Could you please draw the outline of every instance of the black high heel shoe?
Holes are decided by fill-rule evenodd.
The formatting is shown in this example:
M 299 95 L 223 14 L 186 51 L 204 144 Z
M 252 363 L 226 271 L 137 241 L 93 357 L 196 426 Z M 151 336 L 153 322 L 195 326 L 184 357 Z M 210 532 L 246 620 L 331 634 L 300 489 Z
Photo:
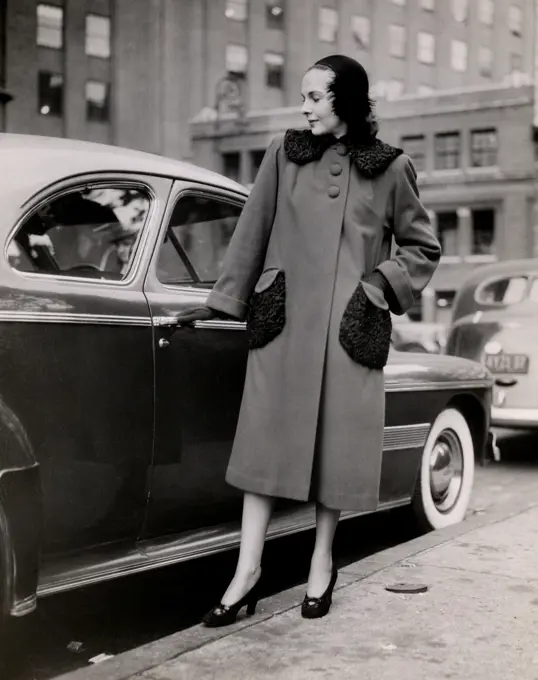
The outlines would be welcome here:
M 257 604 L 260 598 L 260 587 L 261 575 L 256 583 L 246 595 L 233 605 L 225 605 L 221 603 L 218 604 L 202 617 L 202 622 L 208 627 L 219 627 L 229 625 L 234 623 L 240 610 L 246 605 L 247 609 L 247 615 L 250 616 L 254 614 L 256 609 Z
M 301 614 L 303 618 L 311 619 L 324 617 L 329 612 L 332 602 L 332 593 L 339 573 L 333 564 L 331 579 L 325 592 L 319 598 L 310 597 L 306 594 L 301 607 Z

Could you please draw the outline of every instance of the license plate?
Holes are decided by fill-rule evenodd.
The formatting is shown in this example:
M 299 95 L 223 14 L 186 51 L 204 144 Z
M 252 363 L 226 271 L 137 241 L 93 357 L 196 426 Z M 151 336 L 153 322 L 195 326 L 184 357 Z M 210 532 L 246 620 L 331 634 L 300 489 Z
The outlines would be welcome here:
M 485 356 L 485 366 L 493 373 L 524 374 L 528 373 L 529 367 L 529 358 L 527 355 L 517 354 L 508 354 L 503 353 L 499 354 L 490 354 Z

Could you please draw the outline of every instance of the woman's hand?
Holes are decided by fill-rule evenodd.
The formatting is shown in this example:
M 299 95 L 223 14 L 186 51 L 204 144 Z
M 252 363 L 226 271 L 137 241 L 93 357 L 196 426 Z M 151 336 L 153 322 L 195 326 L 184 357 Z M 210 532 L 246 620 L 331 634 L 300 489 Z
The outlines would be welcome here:
M 206 321 L 214 319 L 232 319 L 234 318 L 222 312 L 219 312 L 209 307 L 202 305 L 198 305 L 198 306 L 187 308 L 176 315 L 179 326 L 192 326 L 197 321 Z
M 184 309 L 176 315 L 179 326 L 188 326 L 192 325 L 197 321 L 207 321 L 218 317 L 218 313 L 214 310 L 206 306 L 197 306 Z

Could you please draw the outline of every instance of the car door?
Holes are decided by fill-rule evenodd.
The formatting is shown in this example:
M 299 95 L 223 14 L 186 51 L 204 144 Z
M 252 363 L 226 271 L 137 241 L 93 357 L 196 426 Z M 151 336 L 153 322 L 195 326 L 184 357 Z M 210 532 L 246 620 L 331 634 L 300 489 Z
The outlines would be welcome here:
M 247 346 L 243 322 L 215 320 L 195 324 L 195 329 L 169 327 L 169 319 L 182 309 L 205 302 L 208 292 L 219 275 L 224 254 L 244 203 L 244 196 L 177 181 L 174 188 L 160 240 L 148 272 L 145 288 L 155 327 L 156 407 L 155 453 L 148 513 L 144 535 L 148 537 L 214 525 L 239 516 L 240 493 L 225 483 L 225 473 L 235 432 L 242 393 L 247 359 Z
M 43 498 L 43 550 L 45 554 L 82 550 L 100 544 L 135 540 L 141 528 L 146 505 L 154 432 L 154 377 L 152 328 L 149 308 L 143 293 L 144 270 L 147 266 L 152 232 L 157 232 L 172 183 L 166 179 L 114 174 L 70 179 L 46 191 L 26 207 L 7 247 L 7 260 L 2 263 L 10 282 L 0 293 L 2 395 L 25 427 L 39 463 Z

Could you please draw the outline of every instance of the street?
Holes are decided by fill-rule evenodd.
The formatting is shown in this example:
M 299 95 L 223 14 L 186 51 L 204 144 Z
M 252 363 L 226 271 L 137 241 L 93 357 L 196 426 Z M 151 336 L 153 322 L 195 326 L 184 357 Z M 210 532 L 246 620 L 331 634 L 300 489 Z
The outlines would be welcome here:
M 86 665 L 90 659 L 100 654 L 116 654 L 197 624 L 203 612 L 217 601 L 233 571 L 236 556 L 235 552 L 118 581 L 45 600 L 25 629 L 26 652 L 16 680 L 45 680 Z M 476 470 L 475 489 L 469 514 L 492 512 L 497 507 L 515 500 L 538 498 L 538 436 L 527 433 L 514 434 L 498 432 L 503 461 Z M 339 568 L 391 546 L 409 540 L 414 535 L 405 522 L 405 514 L 399 511 L 343 522 L 339 528 L 334 552 Z M 308 560 L 313 540 L 313 531 L 267 544 L 264 571 L 269 574 L 268 595 L 305 582 L 308 574 Z

